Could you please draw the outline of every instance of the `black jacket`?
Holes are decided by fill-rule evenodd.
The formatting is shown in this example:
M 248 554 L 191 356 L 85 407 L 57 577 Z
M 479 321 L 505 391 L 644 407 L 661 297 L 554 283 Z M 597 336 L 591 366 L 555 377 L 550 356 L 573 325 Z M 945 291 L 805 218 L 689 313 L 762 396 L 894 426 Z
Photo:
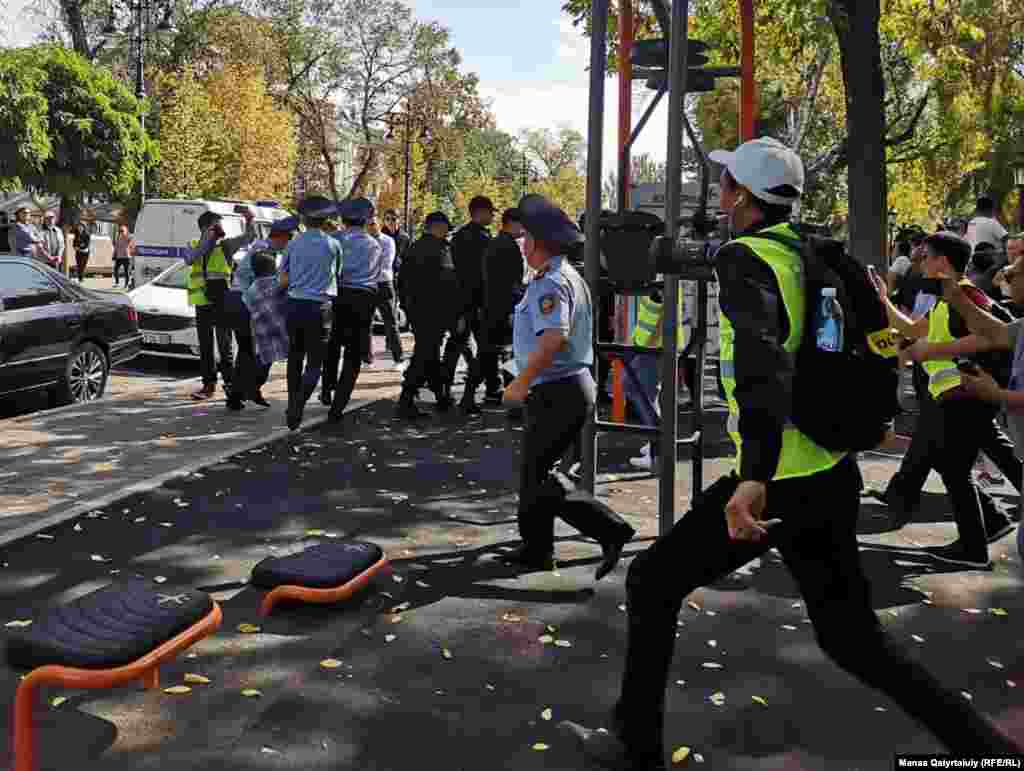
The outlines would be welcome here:
M 510 314 L 522 291 L 524 274 L 524 261 L 517 242 L 511 235 L 501 232 L 488 243 L 482 262 L 483 272 L 483 306 L 488 317 L 497 318 Z
M 396 248 L 395 259 L 400 260 L 404 257 L 405 253 L 410 245 L 411 241 L 410 237 L 400 228 L 392 232 L 386 228 L 382 228 L 382 232 L 390 237 L 394 240 Z
M 484 227 L 474 222 L 469 222 L 454 233 L 452 237 L 452 254 L 459 282 L 461 299 L 460 306 L 463 312 L 483 306 L 483 278 L 482 263 L 484 254 L 491 239 L 490 232 Z
M 449 243 L 426 233 L 408 247 L 400 268 L 400 283 L 403 305 L 413 315 L 428 313 L 441 317 L 456 313 L 459 294 L 459 288 Z

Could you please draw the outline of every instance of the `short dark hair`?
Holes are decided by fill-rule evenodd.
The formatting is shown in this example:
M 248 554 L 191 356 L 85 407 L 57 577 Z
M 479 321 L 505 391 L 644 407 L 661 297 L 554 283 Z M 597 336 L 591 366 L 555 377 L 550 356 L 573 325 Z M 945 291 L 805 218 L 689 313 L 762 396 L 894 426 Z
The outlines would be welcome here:
M 367 218 L 353 218 L 343 217 L 342 220 L 343 224 L 347 227 L 361 227 L 365 226 L 367 222 Z
M 995 202 L 989 195 L 983 195 L 978 197 L 976 204 L 977 211 L 981 213 L 992 213 L 995 209 Z
M 943 231 L 926 237 L 923 244 L 935 253 L 946 257 L 955 271 L 963 274 L 972 256 L 972 249 L 969 242 L 957 234 L 949 231 Z
M 277 270 L 275 257 L 271 252 L 265 251 L 260 251 L 253 255 L 251 259 L 251 263 L 254 274 L 258 277 L 262 277 L 274 275 Z
M 383 217 L 387 218 L 388 217 L 395 217 L 397 220 L 398 212 L 394 209 L 388 209 L 383 213 Z
M 522 213 L 517 207 L 506 208 L 502 214 L 502 224 L 517 223 L 522 223 Z

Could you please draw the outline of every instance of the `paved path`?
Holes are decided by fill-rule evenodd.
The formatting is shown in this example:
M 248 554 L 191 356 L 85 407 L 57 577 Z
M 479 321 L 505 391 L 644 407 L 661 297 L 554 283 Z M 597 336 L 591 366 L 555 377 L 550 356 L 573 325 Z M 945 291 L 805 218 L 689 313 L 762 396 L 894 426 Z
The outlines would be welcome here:
M 599 724 L 616 695 L 624 646 L 624 565 L 596 586 L 591 580 L 599 549 L 561 528 L 557 571 L 517 576 L 493 560 L 496 547 L 512 545 L 520 433 L 496 410 L 470 422 L 453 413 L 414 427 L 391 420 L 391 405 L 381 401 L 356 412 L 340 427 L 327 426 L 292 434 L 102 507 L 0 550 L 0 621 L 31 618 L 40 608 L 75 597 L 120 576 L 140 574 L 165 586 L 204 587 L 225 607 L 223 630 L 162 671 L 164 685 L 179 684 L 186 672 L 211 679 L 181 697 L 129 687 L 97 692 L 47 690 L 41 712 L 44 769 L 224 771 L 263 769 L 418 771 L 424 768 L 582 771 L 585 767 L 553 729 L 560 718 Z M 772 554 L 698 593 L 684 606 L 669 698 L 668 741 L 701 754 L 704 768 L 729 771 L 764 769 L 889 771 L 894 752 L 935 752 L 935 743 L 890 703 L 837 670 L 818 650 L 790 575 Z M 947 572 L 919 557 L 869 550 L 862 552 L 882 622 L 943 678 L 1024 741 L 1024 597 L 1020 562 L 1008 537 L 994 547 L 995 572 Z M 331 608 L 286 607 L 262 623 L 255 614 L 261 594 L 244 583 L 257 560 L 325 537 L 369 538 L 385 546 L 396 568 L 350 605 Z M 639 529 L 633 555 L 656 535 L 656 479 L 627 470 L 639 440 L 616 436 L 601 440 L 602 495 Z M 864 501 L 860 531 L 865 544 L 942 543 L 954 535 L 945 501 L 932 481 L 921 516 L 901 532 L 892 532 L 881 506 Z M 211 406 L 184 406 L 202 437 L 229 432 Z M 725 471 L 721 415 L 713 421 L 707 480 Z M 868 481 L 885 481 L 898 461 L 873 455 L 861 463 Z M 0 710 L 7 721 L 17 674 L 0 667 Z M 680 511 L 690 495 L 687 461 L 678 468 Z M 259 634 L 239 634 L 240 623 L 260 623 Z M 538 638 L 549 632 L 568 647 L 541 644 Z M 320 667 L 326 657 L 343 661 L 339 670 Z M 247 687 L 261 690 L 259 699 L 240 696 Z M 124 414 L 107 429 L 139 419 Z M 722 707 L 708 701 L 718 691 L 726 697 Z
M 284 362 L 275 365 L 264 393 L 273 406 L 267 410 L 250 404 L 240 414 L 226 411 L 222 390 L 208 402 L 194 402 L 189 395 L 200 385 L 197 379 L 163 382 L 151 378 L 141 382 L 125 377 L 104 401 L 39 412 L 0 421 L 0 544 L 13 539 L 44 522 L 53 522 L 131 490 L 160 483 L 164 478 L 212 463 L 224 456 L 288 433 L 283 421 L 287 396 Z M 394 398 L 400 389 L 401 374 L 383 351 L 381 338 L 373 338 L 378 347 L 376 364 L 362 370 L 349 410 L 374 400 Z M 306 426 L 317 425 L 327 414 L 315 395 L 306 411 Z

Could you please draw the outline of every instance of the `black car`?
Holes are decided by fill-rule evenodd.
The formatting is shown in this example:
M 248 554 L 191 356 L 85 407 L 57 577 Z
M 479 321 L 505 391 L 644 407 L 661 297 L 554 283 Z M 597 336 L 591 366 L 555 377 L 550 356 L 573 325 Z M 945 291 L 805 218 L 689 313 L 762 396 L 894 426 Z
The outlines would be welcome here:
M 129 297 L 117 292 L 85 289 L 44 264 L 26 258 L 0 256 L 0 399 L 22 391 L 49 389 L 59 404 L 99 399 L 104 393 L 110 368 L 139 355 L 142 340 L 137 314 Z

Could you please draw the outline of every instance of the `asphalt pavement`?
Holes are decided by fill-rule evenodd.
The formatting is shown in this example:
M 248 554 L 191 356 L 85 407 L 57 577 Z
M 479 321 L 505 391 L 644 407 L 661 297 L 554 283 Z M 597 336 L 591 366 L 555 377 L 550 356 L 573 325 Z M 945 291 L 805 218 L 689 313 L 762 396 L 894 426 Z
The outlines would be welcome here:
M 600 549 L 562 527 L 555 571 L 517 575 L 494 559 L 499 549 L 514 546 L 518 455 L 522 431 L 496 409 L 470 421 L 453 412 L 414 426 L 392 420 L 393 403 L 372 395 L 339 426 L 315 426 L 277 438 L 83 513 L 39 534 L 0 546 L 0 622 L 23 619 L 124 576 L 141 575 L 169 591 L 192 586 L 211 592 L 226 612 L 222 631 L 162 670 L 162 686 L 180 685 L 188 672 L 210 679 L 182 696 L 130 687 L 109 691 L 45 691 L 39 709 L 44 769 L 359 769 L 363 771 L 413 771 L 429 766 L 457 769 L 585 769 L 554 725 L 564 718 L 600 726 L 617 693 L 625 641 L 624 578 L 628 559 L 657 536 L 657 479 L 629 469 L 640 440 L 616 435 L 601 438 L 599 493 L 639 530 L 622 566 L 597 585 L 592 580 Z M 691 748 L 687 766 L 715 769 L 891 769 L 895 752 L 937 752 L 938 746 L 891 703 L 838 670 L 818 650 L 792 579 L 773 553 L 711 587 L 697 591 L 683 608 L 669 694 L 668 743 Z M 993 547 L 996 568 L 992 573 L 948 571 L 912 553 L 915 545 L 947 542 L 955 532 L 940 485 L 931 480 L 920 517 L 900 532 L 892 532 L 883 506 L 865 500 L 861 514 L 862 554 L 881 621 L 943 679 L 1024 742 L 1021 564 L 1009 536 Z M 246 585 L 251 568 L 266 555 L 285 553 L 325 538 L 364 538 L 383 545 L 394 567 L 351 603 L 333 607 L 284 606 L 264 621 L 255 614 L 262 593 Z M 721 411 L 711 413 L 705 479 L 711 481 L 729 467 Z M 872 454 L 860 464 L 869 483 L 883 483 L 895 470 L 899 458 Z M 117 412 L 101 432 L 146 425 L 176 411 L 155 412 Z M 222 419 L 211 406 L 186 406 L 194 432 L 218 433 Z M 689 462 L 680 454 L 678 508 L 681 515 L 689 498 Z M 8 720 L 17 673 L 0 668 Z M 238 631 L 246 622 L 261 627 L 254 635 Z

